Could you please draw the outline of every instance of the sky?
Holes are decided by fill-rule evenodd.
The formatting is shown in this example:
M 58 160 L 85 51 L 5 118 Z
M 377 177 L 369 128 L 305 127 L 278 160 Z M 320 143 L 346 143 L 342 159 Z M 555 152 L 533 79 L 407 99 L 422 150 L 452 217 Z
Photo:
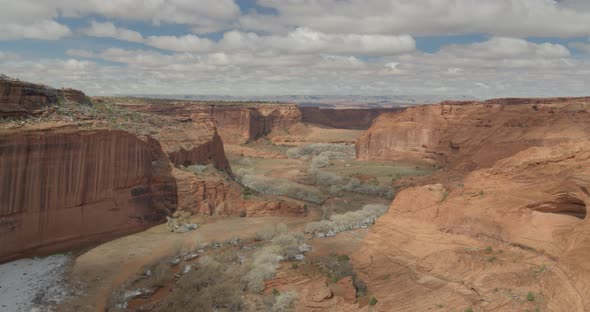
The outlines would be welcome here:
M 510 97 L 582 96 L 590 94 L 590 0 L 244 0 L 0 0 L 0 72 L 12 77 L 59 87 L 74 87 L 92 95 L 132 94 L 281 95 L 437 95 L 450 98 L 463 94 L 480 98 Z

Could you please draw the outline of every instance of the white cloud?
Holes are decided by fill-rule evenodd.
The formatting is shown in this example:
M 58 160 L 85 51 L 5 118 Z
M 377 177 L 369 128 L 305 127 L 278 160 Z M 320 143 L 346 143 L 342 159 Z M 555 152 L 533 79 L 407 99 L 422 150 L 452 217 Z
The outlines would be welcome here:
M 7 23 L 4 21 L 0 21 L 0 40 L 23 39 L 53 40 L 56 40 L 70 35 L 71 33 L 70 29 L 66 26 L 58 23 L 52 20 L 41 20 L 29 24 Z
M 205 52 L 210 51 L 214 43 L 210 39 L 201 38 L 195 35 L 186 35 L 184 36 L 151 36 L 146 39 L 145 43 L 150 46 L 165 50 L 180 52 Z
M 279 16 L 268 16 L 264 19 L 287 26 L 312 26 L 316 30 L 328 33 L 355 33 L 376 34 L 407 33 L 413 35 L 437 35 L 479 33 L 513 37 L 542 36 L 572 37 L 590 35 L 590 29 L 587 25 L 590 18 L 590 8 L 585 0 L 573 0 L 562 3 L 543 0 L 504 0 L 484 1 L 462 0 L 429 0 L 417 1 L 395 0 L 326 0 L 322 1 L 304 0 L 258 0 L 259 4 L 279 11 Z M 251 27 L 255 30 L 262 30 L 261 23 L 255 22 L 259 18 L 254 14 L 241 18 L 241 24 L 245 27 Z
M 520 39 L 493 37 L 486 42 L 449 46 L 435 53 L 425 53 L 418 51 L 367 59 L 352 56 L 327 53 L 286 53 L 282 51 L 265 50 L 268 46 L 254 47 L 264 41 L 248 40 L 252 34 L 238 32 L 236 37 L 228 41 L 224 39 L 209 52 L 184 52 L 165 54 L 150 50 L 131 50 L 112 48 L 100 51 L 71 50 L 67 53 L 73 57 L 89 57 L 123 64 L 115 67 L 99 66 L 89 79 L 95 83 L 85 83 L 84 89 L 89 92 L 126 93 L 170 93 L 246 95 L 251 94 L 348 94 L 384 95 L 401 94 L 463 94 L 484 97 L 523 96 L 550 96 L 583 95 L 588 92 L 584 82 L 590 80 L 590 61 L 572 57 L 564 46 L 552 44 L 537 44 Z M 28 71 L 37 72 L 29 67 L 13 70 L 16 65 L 24 62 L 12 62 L 1 66 L 10 69 L 9 73 L 24 73 L 30 75 Z M 132 91 L 118 91 L 128 84 L 133 84 Z M 110 82 L 104 75 L 117 75 Z M 549 87 L 559 84 L 559 88 Z M 130 79 L 126 82 L 123 77 Z
M 464 57 L 486 59 L 542 58 L 549 59 L 569 57 L 570 53 L 568 49 L 562 45 L 558 44 L 545 43 L 539 44 L 529 42 L 523 39 L 500 37 L 493 37 L 487 41 L 468 45 L 448 45 L 443 47 L 439 53 L 451 55 L 455 57 Z
M 56 39 L 70 35 L 70 29 L 54 20 L 59 16 L 79 18 L 89 16 L 101 16 L 111 19 L 143 21 L 152 23 L 157 25 L 163 23 L 190 25 L 196 32 L 210 32 L 226 29 L 239 17 L 240 11 L 238 5 L 232 0 L 151 0 L 147 1 L 141 0 L 42 0 L 21 0 L 17 1 L 7 0 L 0 0 L 0 39 L 19 39 L 23 38 L 38 39 Z M 114 31 L 106 29 L 106 25 L 96 25 L 103 28 L 97 30 L 96 34 L 103 36 L 105 31 Z M 136 37 L 136 34 L 124 33 L 114 33 L 125 36 Z
M 276 35 L 260 36 L 255 33 L 246 33 L 238 31 L 234 31 L 226 32 L 220 43 L 221 47 L 232 50 L 245 50 L 255 51 L 266 50 L 272 50 L 284 53 L 302 54 L 317 53 L 326 53 L 352 55 L 391 55 L 413 51 L 415 48 L 415 41 L 410 35 L 402 35 L 398 36 L 390 35 L 369 35 L 347 34 L 327 34 L 304 27 L 300 27 L 284 35 Z
M 136 42 L 143 42 L 144 40 L 141 34 L 138 32 L 124 28 L 116 27 L 113 23 L 107 22 L 103 22 L 91 21 L 89 27 L 81 30 L 81 34 L 82 33 L 89 36 L 98 37 L 109 37 L 125 41 Z

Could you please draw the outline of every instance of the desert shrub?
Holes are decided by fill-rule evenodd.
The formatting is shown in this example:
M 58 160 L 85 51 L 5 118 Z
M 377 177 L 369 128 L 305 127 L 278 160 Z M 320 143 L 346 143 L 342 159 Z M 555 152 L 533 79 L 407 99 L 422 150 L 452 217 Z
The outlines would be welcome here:
M 193 165 L 186 167 L 186 170 L 191 172 L 195 174 L 197 174 L 205 172 L 207 170 L 208 166 L 204 165 Z
M 352 278 L 352 281 L 357 293 L 357 296 L 362 296 L 366 295 L 367 291 L 367 287 L 365 283 L 358 277 L 347 255 L 335 255 L 331 255 L 322 257 L 316 259 L 314 263 L 321 269 L 323 273 L 327 275 L 333 283 L 337 282 L 344 277 L 349 276 Z
M 330 160 L 329 158 L 325 156 L 320 155 L 315 157 L 311 160 L 310 166 L 313 168 L 321 168 L 326 167 L 330 165 Z
M 242 280 L 250 291 L 257 293 L 262 292 L 265 286 L 264 281 L 273 277 L 280 261 L 280 257 L 275 249 L 270 246 L 262 249 L 254 254 L 254 258 L 252 262 L 251 269 L 243 276 Z
M 254 254 L 250 270 L 244 274 L 242 280 L 250 291 L 257 293 L 263 291 L 265 286 L 264 281 L 273 277 L 275 273 L 280 261 L 286 258 L 291 257 L 299 253 L 299 246 L 304 243 L 305 237 L 300 233 L 292 233 L 284 232 L 272 238 L 271 245 L 266 246 Z
M 378 302 L 378 301 L 375 297 L 371 297 L 369 301 L 369 305 L 373 306 L 377 304 Z
M 356 178 L 346 178 L 330 172 L 324 172 L 315 167 L 311 166 L 309 171 L 310 177 L 315 184 L 320 185 L 330 185 L 330 192 L 333 194 L 337 194 L 342 191 L 344 191 L 367 195 L 372 195 L 389 198 L 393 198 L 393 189 L 389 186 L 372 183 L 364 183 Z
M 534 293 L 529 291 L 526 296 L 527 301 L 531 301 L 531 302 L 535 300 L 535 296 Z
M 282 234 L 288 233 L 288 229 L 287 225 L 283 223 L 279 223 L 278 225 L 277 223 L 276 229 L 277 233 Z
M 348 180 L 334 173 L 321 171 L 316 168 L 310 168 L 309 172 L 312 179 L 315 184 L 324 185 L 344 185 Z
M 242 183 L 246 186 L 260 193 L 269 195 L 284 196 L 314 203 L 320 204 L 327 198 L 319 190 L 287 180 L 253 175 L 245 175 L 242 179 Z
M 239 168 L 236 172 L 236 176 L 241 179 L 242 177 L 246 175 L 253 174 L 254 172 L 254 170 L 253 169 Z
M 275 249 L 277 254 L 287 258 L 292 257 L 300 253 L 299 247 L 305 240 L 302 234 L 295 233 L 285 233 L 277 236 L 272 239 L 272 245 Z
M 244 305 L 241 299 L 242 291 L 240 283 L 240 277 L 243 273 L 244 267 L 238 264 L 223 264 L 212 258 L 208 257 L 204 257 L 199 260 L 197 269 L 185 274 L 180 277 L 174 290 L 159 307 L 157 311 L 211 311 L 218 307 L 223 307 L 229 311 L 239 311 L 243 309 Z
M 364 206 L 361 210 L 353 211 L 342 214 L 332 215 L 329 220 L 324 220 L 317 222 L 308 223 L 305 228 L 305 232 L 317 235 L 320 233 L 324 234 L 329 232 L 336 233 L 352 230 L 373 224 L 379 216 L 383 215 L 388 209 L 387 205 L 375 204 L 369 204 Z
M 170 265 L 164 260 L 160 260 L 151 270 L 151 276 L 148 277 L 150 287 L 159 288 L 164 286 L 173 280 L 173 274 Z
M 355 178 L 351 178 L 348 183 L 343 186 L 343 189 L 350 192 L 368 195 L 373 195 L 391 198 L 393 197 L 393 190 L 391 187 L 384 185 L 378 185 L 362 183 L 359 179 Z
M 298 295 L 296 292 L 292 291 L 288 291 L 288 292 L 281 293 L 276 296 L 275 299 L 272 309 L 273 312 L 287 312 L 292 311 L 294 310 Z
M 265 225 L 262 229 L 256 232 L 256 240 L 262 241 L 263 240 L 269 240 L 273 238 L 275 234 L 275 228 L 271 225 Z
M 348 158 L 355 156 L 355 149 L 354 145 L 350 144 L 341 144 L 319 143 L 314 143 L 316 144 L 311 144 L 289 149 L 286 153 L 288 157 L 293 158 L 300 158 L 304 156 L 316 156 L 321 154 L 325 152 L 334 152 L 342 154 L 347 155 Z

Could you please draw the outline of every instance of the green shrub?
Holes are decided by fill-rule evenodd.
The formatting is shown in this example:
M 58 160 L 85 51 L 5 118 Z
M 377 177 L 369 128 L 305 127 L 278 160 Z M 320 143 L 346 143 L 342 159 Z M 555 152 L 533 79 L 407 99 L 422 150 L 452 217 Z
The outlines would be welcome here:
M 375 297 L 371 297 L 369 301 L 369 305 L 374 306 L 378 303 L 378 301 Z
M 338 261 L 341 262 L 349 261 L 351 259 L 346 255 L 339 255 L 337 258 Z
M 529 291 L 526 296 L 527 301 L 530 301 L 531 302 L 535 300 L 535 296 L 533 292 Z

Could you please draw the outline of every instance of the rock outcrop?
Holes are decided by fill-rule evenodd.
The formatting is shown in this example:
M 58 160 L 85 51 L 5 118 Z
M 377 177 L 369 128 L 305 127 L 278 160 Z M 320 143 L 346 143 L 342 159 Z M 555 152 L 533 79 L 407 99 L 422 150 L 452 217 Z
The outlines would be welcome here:
M 42 85 L 25 82 L 9 78 L 5 76 L 0 76 L 0 117 L 21 117 L 40 113 L 49 107 L 58 104 L 58 93 L 55 89 Z
M 563 99 L 533 99 L 528 101 L 521 99 L 500 99 L 481 102 L 445 102 L 435 105 L 427 105 L 408 108 L 402 112 L 386 113 L 379 116 L 371 128 L 357 140 L 357 158 L 377 160 L 422 159 L 450 169 L 470 171 L 477 168 L 490 167 L 497 160 L 534 146 L 560 143 L 565 141 L 572 142 L 585 139 L 590 131 L 587 123 L 590 113 L 588 106 L 590 98 L 579 98 Z
M 386 108 L 364 109 L 327 109 L 316 107 L 301 107 L 302 119 L 303 122 L 321 125 L 334 128 L 343 129 L 357 129 L 362 130 L 367 129 L 371 126 L 373 122 L 380 114 L 390 112 L 401 111 L 403 108 Z
M 496 100 L 468 103 L 448 103 L 410 108 L 401 113 L 383 115 L 358 142 L 360 158 L 381 159 L 396 159 L 417 157 L 433 161 L 444 168 L 431 178 L 443 180 L 448 175 L 459 176 L 453 184 L 431 184 L 405 189 L 397 195 L 389 210 L 370 230 L 359 253 L 352 258 L 372 293 L 379 300 L 374 311 L 431 311 L 435 306 L 447 310 L 464 310 L 470 307 L 475 311 L 590 311 L 590 301 L 584 294 L 590 292 L 590 268 L 586 260 L 590 255 L 590 225 L 587 215 L 590 198 L 590 100 L 581 98 L 571 99 Z
M 143 140 L 132 134 L 123 131 L 107 129 L 83 129 L 73 126 L 57 127 L 50 126 L 34 129 L 0 130 L 0 261 L 38 252 L 50 252 L 81 245 L 90 241 L 102 240 L 142 229 L 161 221 L 167 213 L 176 208 L 176 184 L 171 172 L 172 168 L 168 159 L 157 141 L 151 139 Z
M 240 144 L 252 141 L 262 137 L 276 130 L 287 129 L 301 121 L 301 112 L 295 104 L 269 103 L 253 103 L 249 102 L 239 103 L 225 103 L 213 104 L 206 102 L 197 102 L 149 99 L 118 98 L 114 99 L 118 104 L 131 110 L 152 113 L 169 116 L 188 118 L 198 115 L 202 118 L 206 115 L 214 123 L 224 143 Z

